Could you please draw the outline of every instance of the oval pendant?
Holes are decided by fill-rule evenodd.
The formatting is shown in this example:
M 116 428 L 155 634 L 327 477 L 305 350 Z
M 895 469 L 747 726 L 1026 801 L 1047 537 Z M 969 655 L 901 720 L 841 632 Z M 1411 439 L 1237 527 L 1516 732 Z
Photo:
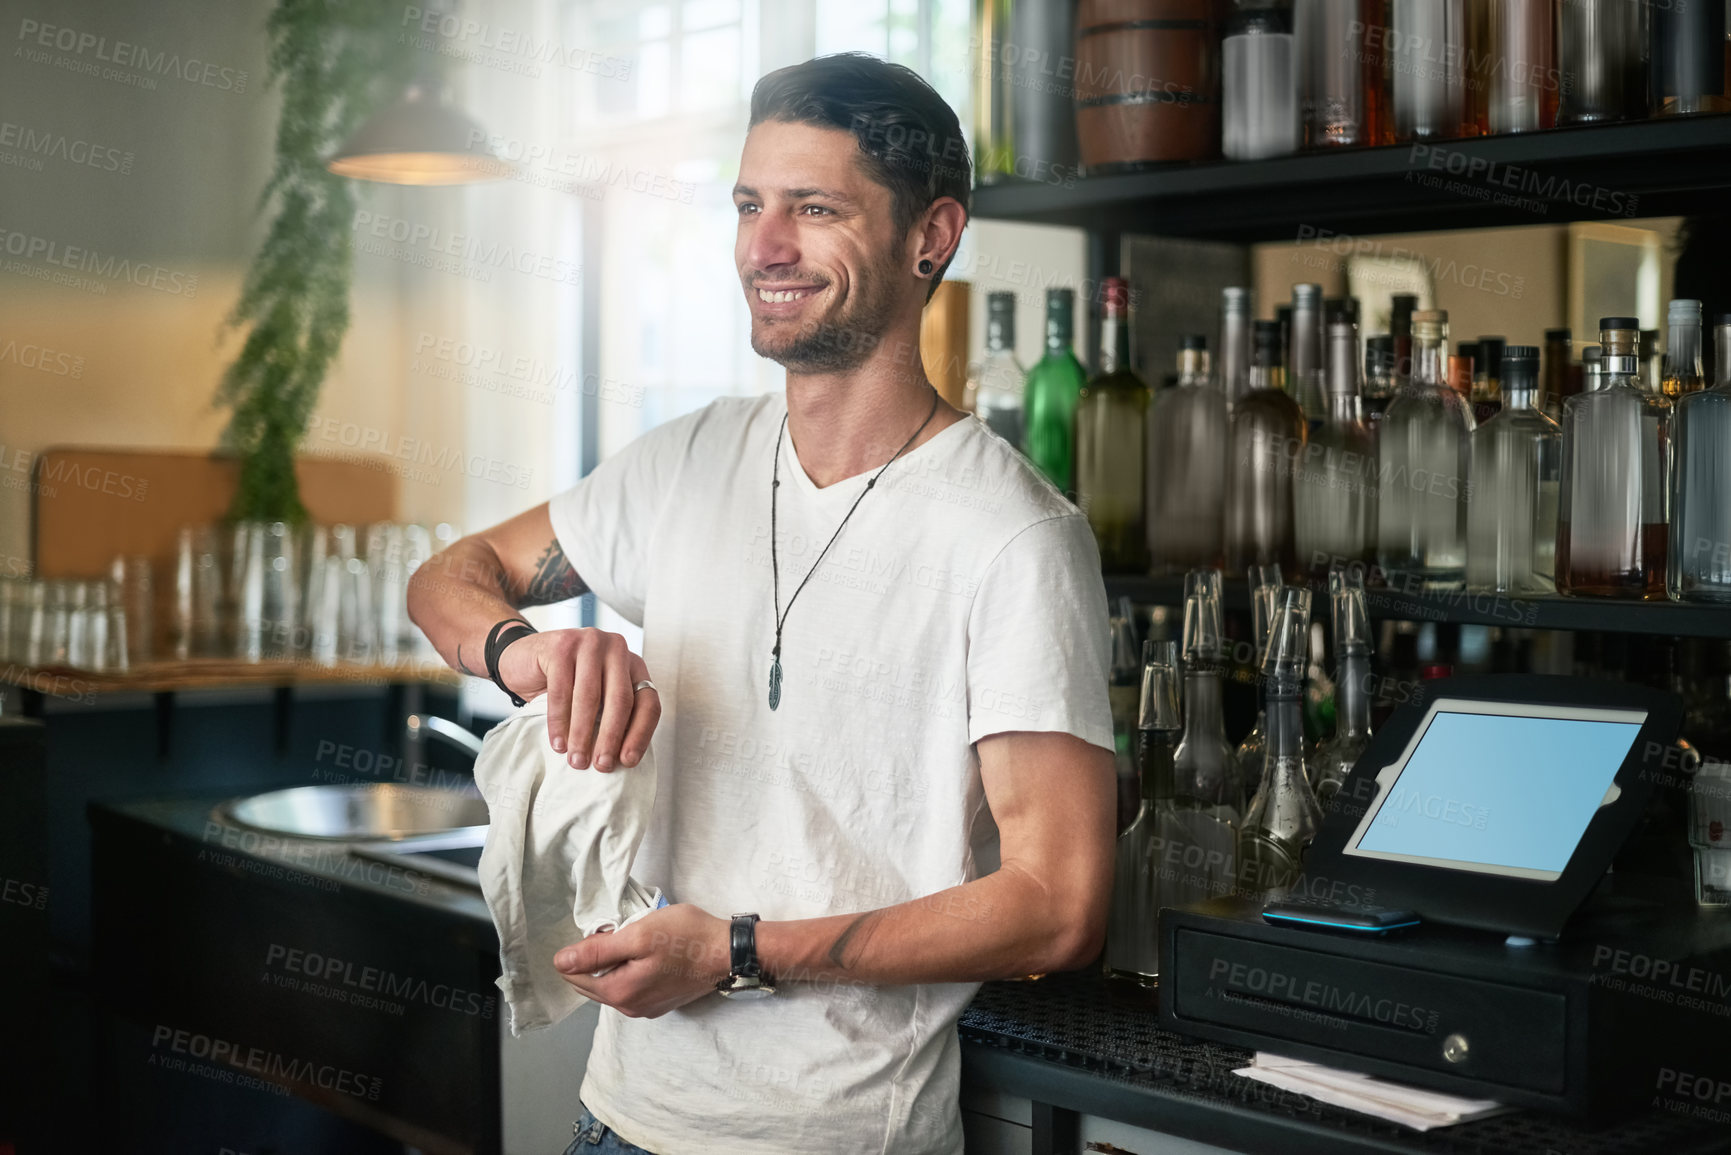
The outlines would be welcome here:
M 769 679 L 768 705 L 772 711 L 777 709 L 781 694 L 781 667 L 778 658 L 772 662 Z

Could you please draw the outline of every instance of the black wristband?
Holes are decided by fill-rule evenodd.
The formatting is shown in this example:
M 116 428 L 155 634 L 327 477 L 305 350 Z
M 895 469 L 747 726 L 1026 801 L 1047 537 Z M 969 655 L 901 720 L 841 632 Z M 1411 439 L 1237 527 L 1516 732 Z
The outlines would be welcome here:
M 504 619 L 493 626 L 484 644 L 484 659 L 487 675 L 509 697 L 514 707 L 522 707 L 527 700 L 520 697 L 504 683 L 499 673 L 498 664 L 503 652 L 509 645 L 522 638 L 538 632 L 533 626 L 521 619 Z

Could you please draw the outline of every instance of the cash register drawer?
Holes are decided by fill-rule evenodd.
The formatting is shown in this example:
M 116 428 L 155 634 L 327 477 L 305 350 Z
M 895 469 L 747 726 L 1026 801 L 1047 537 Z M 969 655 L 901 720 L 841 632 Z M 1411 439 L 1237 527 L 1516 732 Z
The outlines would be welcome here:
M 1178 927 L 1174 965 L 1170 966 L 1176 1018 L 1246 1031 L 1271 1040 L 1288 1039 L 1312 1048 L 1320 1047 L 1547 1094 L 1564 1093 L 1567 998 L 1560 993 L 1370 962 L 1311 949 L 1303 949 Z

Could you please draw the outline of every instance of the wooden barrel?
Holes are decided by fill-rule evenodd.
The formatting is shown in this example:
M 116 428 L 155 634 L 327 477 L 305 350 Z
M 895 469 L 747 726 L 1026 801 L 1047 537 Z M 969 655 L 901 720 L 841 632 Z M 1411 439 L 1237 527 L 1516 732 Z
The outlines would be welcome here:
M 1219 41 L 1221 29 L 1219 0 L 1081 0 L 1078 11 L 1075 50 L 1077 123 L 1082 164 L 1091 174 L 1150 163 L 1203 159 L 1220 155 Z

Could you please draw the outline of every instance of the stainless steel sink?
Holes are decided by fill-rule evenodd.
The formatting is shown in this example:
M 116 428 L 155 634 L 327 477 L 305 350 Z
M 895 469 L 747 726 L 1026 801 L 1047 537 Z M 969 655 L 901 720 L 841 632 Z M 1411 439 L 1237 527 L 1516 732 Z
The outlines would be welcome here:
M 372 840 L 399 840 L 466 829 L 484 830 L 489 818 L 486 805 L 477 792 L 390 783 L 372 784 L 330 784 L 291 788 L 233 800 L 216 807 L 216 817 L 229 823 L 293 837 L 349 841 Z

